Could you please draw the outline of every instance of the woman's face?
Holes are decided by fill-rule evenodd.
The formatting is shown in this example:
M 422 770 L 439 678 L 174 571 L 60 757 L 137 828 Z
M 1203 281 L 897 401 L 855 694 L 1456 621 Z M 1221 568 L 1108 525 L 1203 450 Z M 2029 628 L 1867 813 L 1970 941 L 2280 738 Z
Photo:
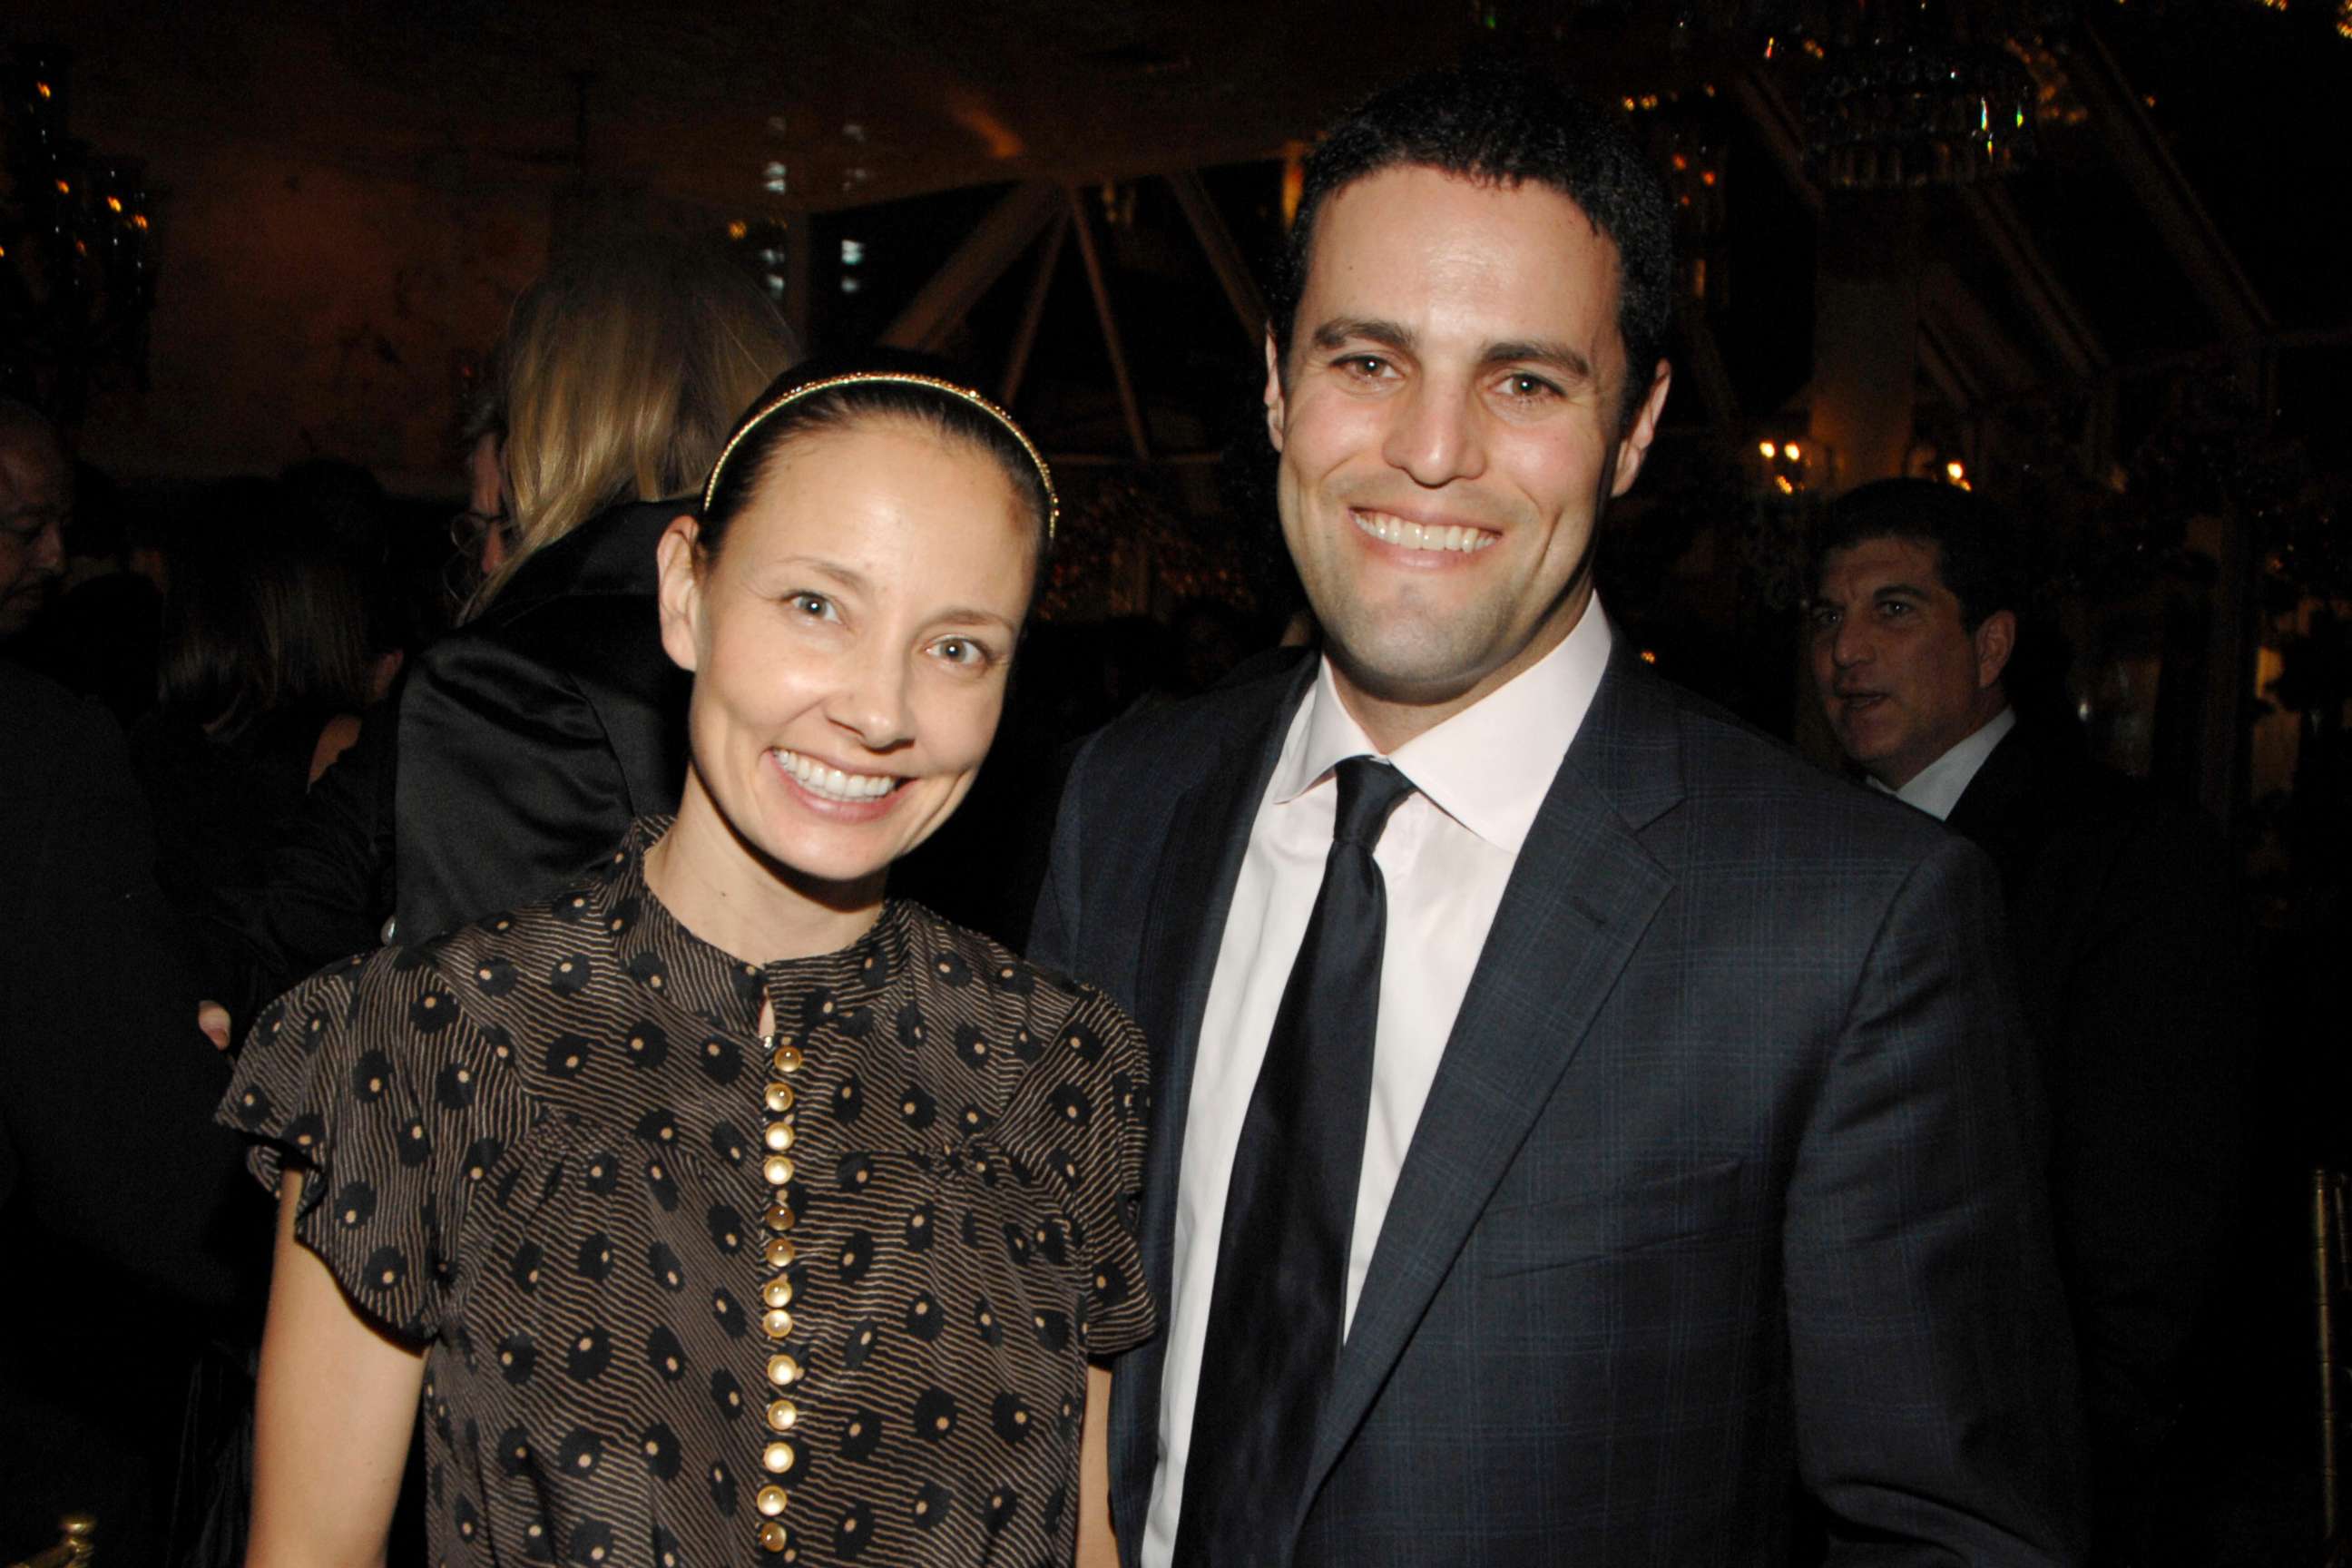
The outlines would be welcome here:
M 994 734 L 1035 560 L 1034 524 L 994 458 L 968 444 L 902 420 L 882 419 L 802 437 L 777 453 L 712 557 L 695 552 L 692 519 L 675 521 L 660 549 L 664 646 L 696 678 L 688 713 L 695 780 L 736 834 L 775 863 L 825 883 L 855 883 L 877 875 L 930 835 L 958 806 L 976 775 Z

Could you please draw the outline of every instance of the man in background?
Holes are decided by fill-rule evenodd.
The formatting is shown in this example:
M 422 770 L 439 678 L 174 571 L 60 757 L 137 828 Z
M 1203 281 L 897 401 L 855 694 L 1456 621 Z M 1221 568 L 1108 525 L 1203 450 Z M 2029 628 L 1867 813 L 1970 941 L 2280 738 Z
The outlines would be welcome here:
M 52 426 L 35 410 L 11 399 L 0 398 L 0 646 L 17 638 L 31 626 L 61 576 L 65 562 L 63 529 L 72 505 L 72 471 Z
M 1811 666 L 1821 702 L 1844 752 L 1871 782 L 1980 846 L 2001 871 L 2023 1001 L 2053 1103 L 2052 1195 L 2059 1251 L 2083 1365 L 2095 1482 L 2095 1561 L 2119 1564 L 2145 1560 L 2160 1498 L 2156 1464 L 2180 1407 L 2182 1363 L 2200 1311 L 2211 1294 L 2242 1174 L 2252 1008 L 2228 852 L 2211 825 L 2083 758 L 2076 738 L 2056 726 L 2021 721 L 2010 695 L 2025 602 L 2012 528 L 1989 502 L 1950 485 L 1898 479 L 1860 488 L 1833 506 L 1814 549 Z

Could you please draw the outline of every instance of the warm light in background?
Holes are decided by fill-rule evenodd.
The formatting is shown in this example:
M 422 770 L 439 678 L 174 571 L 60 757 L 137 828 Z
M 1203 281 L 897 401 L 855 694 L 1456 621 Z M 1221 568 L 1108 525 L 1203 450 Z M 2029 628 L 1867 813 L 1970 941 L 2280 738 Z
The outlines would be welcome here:
M 1019 157 L 1025 150 L 1024 140 L 986 107 L 974 100 L 961 98 L 949 105 L 950 117 L 982 142 L 992 160 L 1005 161 Z
M 1771 459 L 1779 455 L 1779 449 L 1777 444 L 1772 441 L 1767 440 L 1760 443 L 1759 449 L 1760 455 L 1767 459 Z
M 1307 149 L 1304 143 L 1292 142 L 1286 145 L 1281 193 L 1281 208 L 1286 230 L 1294 223 L 1303 194 L 1303 160 Z

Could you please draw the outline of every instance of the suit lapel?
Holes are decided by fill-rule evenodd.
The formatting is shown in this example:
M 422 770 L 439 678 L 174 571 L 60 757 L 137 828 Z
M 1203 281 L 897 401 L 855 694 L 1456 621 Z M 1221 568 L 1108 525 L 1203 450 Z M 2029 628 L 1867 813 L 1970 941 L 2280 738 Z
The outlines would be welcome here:
M 1608 673 L 1521 849 L 1422 1112 L 1380 1234 L 1319 1430 L 1302 1506 L 1307 1507 L 1360 1422 L 1673 884 L 1634 835 L 1681 798 L 1680 763 L 1670 700 L 1655 678 L 1633 663 L 1621 637 Z
M 1268 679 L 1177 804 L 1151 886 L 1137 973 L 1136 1016 L 1152 1049 L 1151 1126 L 1139 1229 L 1146 1278 L 1164 1317 L 1172 1293 L 1172 1245 L 1181 1163 L 1199 1034 L 1234 889 L 1255 816 L 1300 698 L 1313 680 L 1318 663 L 1310 658 L 1289 679 Z M 1115 1482 L 1142 1501 L 1129 1515 L 1137 1542 L 1156 1463 L 1158 1408 L 1166 1336 L 1162 1333 L 1128 1358 L 1114 1384 L 1110 1426 Z

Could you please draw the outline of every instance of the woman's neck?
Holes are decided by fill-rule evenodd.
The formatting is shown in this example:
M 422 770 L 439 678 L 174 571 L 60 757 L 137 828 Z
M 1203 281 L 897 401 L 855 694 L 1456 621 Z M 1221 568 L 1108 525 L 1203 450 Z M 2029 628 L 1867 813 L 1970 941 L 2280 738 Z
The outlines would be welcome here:
M 836 952 L 852 944 L 873 925 L 881 908 L 884 879 L 880 873 L 859 884 L 810 883 L 761 854 L 727 822 L 691 772 L 672 828 L 644 857 L 646 884 L 673 917 L 696 936 L 744 962 L 759 964 Z

